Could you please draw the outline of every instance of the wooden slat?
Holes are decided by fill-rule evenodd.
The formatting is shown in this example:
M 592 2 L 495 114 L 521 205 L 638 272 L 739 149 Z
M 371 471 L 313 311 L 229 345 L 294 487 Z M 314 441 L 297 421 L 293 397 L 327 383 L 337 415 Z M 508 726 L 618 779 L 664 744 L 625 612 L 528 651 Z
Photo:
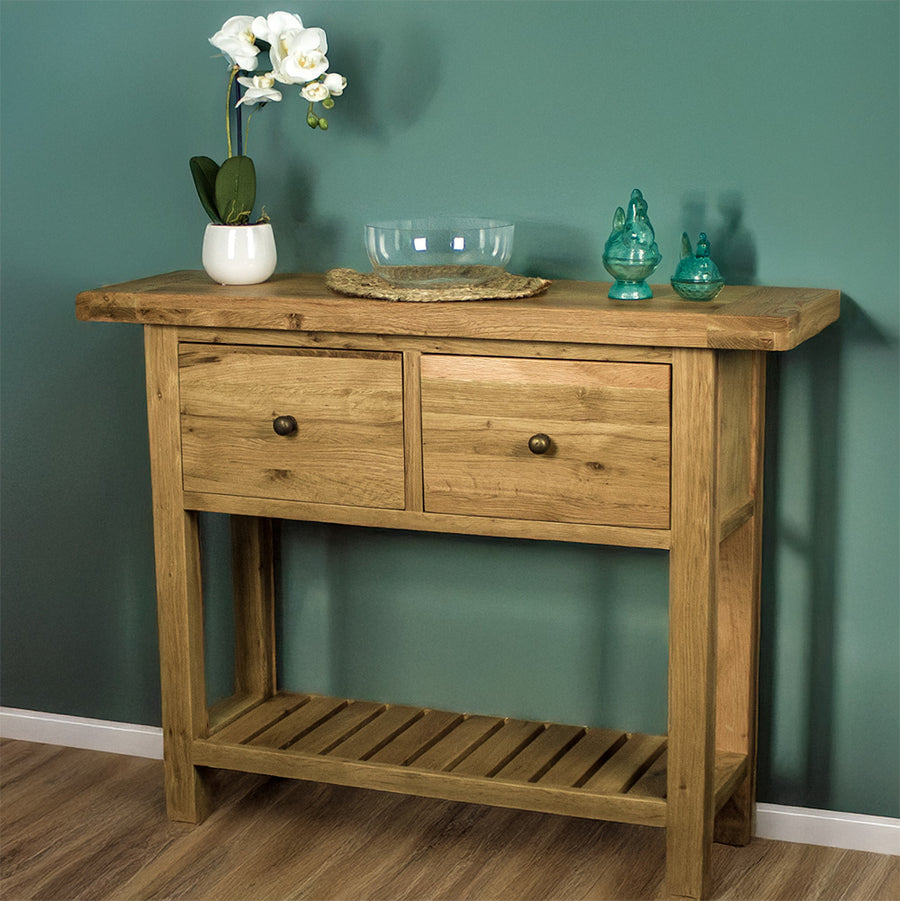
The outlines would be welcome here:
M 312 696 L 308 702 L 272 725 L 251 740 L 251 744 L 273 748 L 283 748 L 295 742 L 317 727 L 335 713 L 347 706 L 348 701 L 324 696 Z
M 492 776 L 514 758 L 516 754 L 534 739 L 544 728 L 543 724 L 521 720 L 511 719 L 505 721 L 501 729 L 494 733 L 452 770 L 456 775 Z
M 495 778 L 513 781 L 535 782 L 555 764 L 574 744 L 585 733 L 585 729 L 581 727 L 562 725 L 553 723 L 547 726 L 541 733 L 495 774 Z
M 503 725 L 503 718 L 483 716 L 471 716 L 466 718 L 442 739 L 413 761 L 416 768 L 431 770 L 451 770 L 493 733 Z
M 636 796 L 642 796 L 658 798 L 665 798 L 667 791 L 667 778 L 668 756 L 667 750 L 663 750 L 656 758 L 645 772 L 629 790 L 629 794 Z
M 220 699 L 210 706 L 208 711 L 209 729 L 209 734 L 212 735 L 244 715 L 261 703 L 260 699 L 257 695 L 252 696 L 241 693 L 236 693 L 230 696 Z
M 303 694 L 286 694 L 282 693 L 263 703 L 258 705 L 238 719 L 218 730 L 212 737 L 213 741 L 225 744 L 242 744 L 250 740 L 267 728 L 309 701 L 310 696 Z
M 406 765 L 414 761 L 464 720 L 463 714 L 437 710 L 425 710 L 421 718 L 384 747 L 375 752 L 371 757 L 371 761 L 386 764 Z
M 626 733 L 604 729 L 589 729 L 573 747 L 552 767 L 539 780 L 539 784 L 549 786 L 579 786 L 599 765 L 605 759 L 626 740 Z
M 582 788 L 586 790 L 603 794 L 616 794 L 625 792 L 639 779 L 649 765 L 665 747 L 667 741 L 664 737 L 635 734 L 630 737 L 594 775 L 589 778 Z
M 364 725 L 352 735 L 328 752 L 333 756 L 359 760 L 368 760 L 389 744 L 413 724 L 422 718 L 427 713 L 420 708 L 398 705 L 388 705 L 379 716 Z
M 384 710 L 384 704 L 362 701 L 355 701 L 341 709 L 319 726 L 305 734 L 296 741 L 290 743 L 289 747 L 298 752 L 323 754 L 336 747 L 345 739 L 349 737 Z

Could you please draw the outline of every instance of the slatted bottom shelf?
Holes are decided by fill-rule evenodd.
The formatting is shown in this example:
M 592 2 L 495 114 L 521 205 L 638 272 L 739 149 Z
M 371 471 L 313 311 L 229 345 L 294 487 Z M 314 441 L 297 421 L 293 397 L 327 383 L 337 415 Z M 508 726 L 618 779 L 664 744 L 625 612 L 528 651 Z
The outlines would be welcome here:
M 192 745 L 193 764 L 426 796 L 622 822 L 664 826 L 666 816 L 666 737 L 481 715 L 477 715 L 308 694 L 278 693 Z M 718 754 L 716 776 L 717 808 L 727 800 L 745 772 L 746 758 L 741 754 Z

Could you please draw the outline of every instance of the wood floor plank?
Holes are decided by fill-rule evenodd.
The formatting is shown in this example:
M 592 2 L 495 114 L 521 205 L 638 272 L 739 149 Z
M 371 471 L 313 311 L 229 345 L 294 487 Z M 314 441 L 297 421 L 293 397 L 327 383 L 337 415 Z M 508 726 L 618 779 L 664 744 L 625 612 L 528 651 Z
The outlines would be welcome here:
M 0 896 L 6 901 L 172 901 L 389 901 L 658 901 L 664 892 L 665 835 L 662 829 L 571 818 L 227 772 L 212 775 L 213 813 L 196 827 L 169 822 L 164 811 L 162 762 L 5 740 L 0 743 L 0 782 L 3 788 L 0 837 Z M 895 901 L 900 895 L 900 858 L 756 839 L 745 847 L 713 846 L 713 898 L 722 901 Z

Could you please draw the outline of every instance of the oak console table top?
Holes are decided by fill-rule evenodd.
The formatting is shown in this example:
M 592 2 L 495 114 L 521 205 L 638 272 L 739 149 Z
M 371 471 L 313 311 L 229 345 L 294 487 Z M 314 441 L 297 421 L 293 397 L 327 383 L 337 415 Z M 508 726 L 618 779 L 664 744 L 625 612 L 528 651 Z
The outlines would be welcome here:
M 153 491 L 167 796 L 170 817 L 198 823 L 209 809 L 207 768 L 213 767 L 666 827 L 668 891 L 675 897 L 707 897 L 712 840 L 742 845 L 750 840 L 755 799 L 757 674 L 766 352 L 791 350 L 839 317 L 839 291 L 729 286 L 711 303 L 688 303 L 660 285 L 650 301 L 609 301 L 607 283 L 558 281 L 539 297 L 521 300 L 415 304 L 342 297 L 330 292 L 321 275 L 279 275 L 248 288 L 215 286 L 202 272 L 181 271 L 83 292 L 76 302 L 82 320 L 130 322 L 144 325 Z M 282 689 L 276 684 L 274 519 L 285 519 L 657 548 L 670 552 L 668 734 L 661 736 L 389 704 L 386 700 L 334 698 Z M 198 515 L 201 510 L 232 514 L 236 638 L 234 694 L 210 707 L 206 699 Z
M 654 297 L 646 301 L 618 301 L 607 299 L 610 283 L 558 281 L 539 297 L 505 301 L 459 302 L 433 305 L 348 298 L 329 291 L 321 274 L 277 274 L 264 284 L 248 286 L 218 286 L 200 271 L 179 271 L 84 292 L 78 296 L 77 309 L 80 319 L 167 325 L 314 331 L 344 331 L 371 334 L 482 338 L 550 342 L 597 343 L 778 351 L 790 350 L 838 318 L 839 292 L 834 290 L 727 286 L 713 302 L 685 302 L 667 285 L 653 285 Z

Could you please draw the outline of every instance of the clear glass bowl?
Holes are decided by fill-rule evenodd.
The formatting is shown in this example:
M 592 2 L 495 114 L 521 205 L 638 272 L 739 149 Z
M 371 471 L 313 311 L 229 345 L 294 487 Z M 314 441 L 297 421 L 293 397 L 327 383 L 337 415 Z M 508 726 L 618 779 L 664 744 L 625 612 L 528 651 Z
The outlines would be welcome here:
M 370 224 L 365 227 L 365 245 L 375 274 L 397 287 L 436 288 L 448 286 L 482 284 L 503 273 L 512 251 L 514 232 L 514 224 L 492 219 L 458 218 L 428 218 L 400 220 Z

